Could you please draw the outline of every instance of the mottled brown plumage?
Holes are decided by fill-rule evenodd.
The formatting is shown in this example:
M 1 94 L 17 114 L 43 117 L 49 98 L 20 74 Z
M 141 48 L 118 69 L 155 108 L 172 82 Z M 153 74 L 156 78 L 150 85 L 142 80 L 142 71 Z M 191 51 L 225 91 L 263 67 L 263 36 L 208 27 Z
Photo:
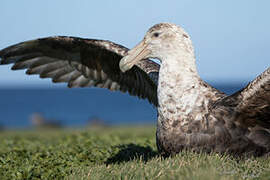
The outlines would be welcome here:
M 175 154 L 184 149 L 200 152 L 210 152 L 229 153 L 235 155 L 261 156 L 270 152 L 270 67 L 263 73 L 242 90 L 230 96 L 224 94 L 201 80 L 197 72 L 193 47 L 189 36 L 181 27 L 168 23 L 161 23 L 150 28 L 142 42 L 130 50 L 122 46 L 113 43 L 109 41 L 77 38 L 73 37 L 50 37 L 21 43 L 7 48 L 0 51 L 1 64 L 7 64 L 14 63 L 12 69 L 28 69 L 26 74 L 39 74 L 41 78 L 52 78 L 53 82 L 67 82 L 69 87 L 82 87 L 93 86 L 115 90 L 120 90 L 142 98 L 146 98 L 158 108 L 158 117 L 156 138 L 159 152 L 164 155 Z M 158 58 L 161 62 L 161 67 L 147 58 Z

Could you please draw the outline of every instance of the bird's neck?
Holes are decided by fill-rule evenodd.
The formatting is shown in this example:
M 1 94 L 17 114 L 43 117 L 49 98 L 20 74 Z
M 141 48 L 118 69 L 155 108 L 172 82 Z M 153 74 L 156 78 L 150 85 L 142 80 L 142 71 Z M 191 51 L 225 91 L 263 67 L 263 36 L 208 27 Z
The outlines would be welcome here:
M 158 90 L 159 112 L 159 120 L 158 124 L 166 128 L 177 126 L 183 128 L 188 126 L 190 120 L 202 120 L 202 113 L 205 108 L 205 104 L 206 99 L 201 91 L 205 91 L 205 88 L 202 84 L 196 69 L 195 59 L 194 55 L 177 53 L 173 56 L 165 56 L 162 62 L 159 74 Z

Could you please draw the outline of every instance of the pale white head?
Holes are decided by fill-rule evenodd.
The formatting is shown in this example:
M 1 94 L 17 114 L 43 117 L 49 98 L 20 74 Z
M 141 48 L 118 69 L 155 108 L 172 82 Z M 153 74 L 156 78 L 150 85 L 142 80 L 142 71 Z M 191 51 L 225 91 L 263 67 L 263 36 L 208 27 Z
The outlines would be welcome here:
M 139 44 L 129 51 L 127 55 L 121 60 L 119 65 L 121 70 L 124 72 L 130 69 L 139 61 L 143 59 L 150 58 L 155 58 L 160 60 L 161 62 L 169 58 L 166 58 L 173 54 L 183 54 L 194 57 L 194 52 L 193 48 L 192 43 L 188 34 L 180 27 L 174 24 L 168 23 L 161 23 L 155 25 L 148 30 L 143 40 Z

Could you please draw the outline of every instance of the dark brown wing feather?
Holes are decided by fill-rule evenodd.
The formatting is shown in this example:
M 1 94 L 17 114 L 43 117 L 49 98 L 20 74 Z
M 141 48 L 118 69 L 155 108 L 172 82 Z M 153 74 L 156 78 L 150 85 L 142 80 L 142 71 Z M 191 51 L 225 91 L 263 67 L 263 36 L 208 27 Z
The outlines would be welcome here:
M 225 98 L 223 102 L 227 101 L 224 104 L 233 108 L 235 117 L 238 124 L 249 127 L 253 127 L 259 125 L 266 128 L 270 128 L 270 67 L 254 80 L 248 84 L 245 88 L 229 97 Z
M 125 73 L 122 73 L 119 68 L 119 60 L 127 53 L 128 49 L 122 46 L 116 44 L 109 41 L 89 39 L 85 39 L 73 37 L 57 36 L 28 41 L 11 46 L 0 51 L 1 64 L 7 64 L 14 63 L 12 70 L 27 69 L 26 74 L 39 74 L 41 78 L 52 78 L 52 82 L 67 82 L 69 87 L 82 87 L 93 86 L 126 92 L 141 98 L 147 98 L 152 103 L 157 106 L 157 89 L 156 82 L 159 69 L 159 65 L 147 59 L 142 61 L 129 71 Z

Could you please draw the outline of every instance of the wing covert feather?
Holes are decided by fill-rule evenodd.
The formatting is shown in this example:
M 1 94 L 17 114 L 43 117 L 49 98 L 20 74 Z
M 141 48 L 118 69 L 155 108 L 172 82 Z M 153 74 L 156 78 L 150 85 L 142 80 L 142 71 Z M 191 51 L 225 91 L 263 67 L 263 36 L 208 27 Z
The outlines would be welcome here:
M 233 113 L 235 120 L 239 125 L 249 127 L 255 127 L 257 124 L 265 128 L 270 128 L 270 68 L 269 68 L 251 82 L 244 88 L 238 92 L 234 94 L 223 99 L 220 104 L 223 104 L 227 106 L 233 108 Z

